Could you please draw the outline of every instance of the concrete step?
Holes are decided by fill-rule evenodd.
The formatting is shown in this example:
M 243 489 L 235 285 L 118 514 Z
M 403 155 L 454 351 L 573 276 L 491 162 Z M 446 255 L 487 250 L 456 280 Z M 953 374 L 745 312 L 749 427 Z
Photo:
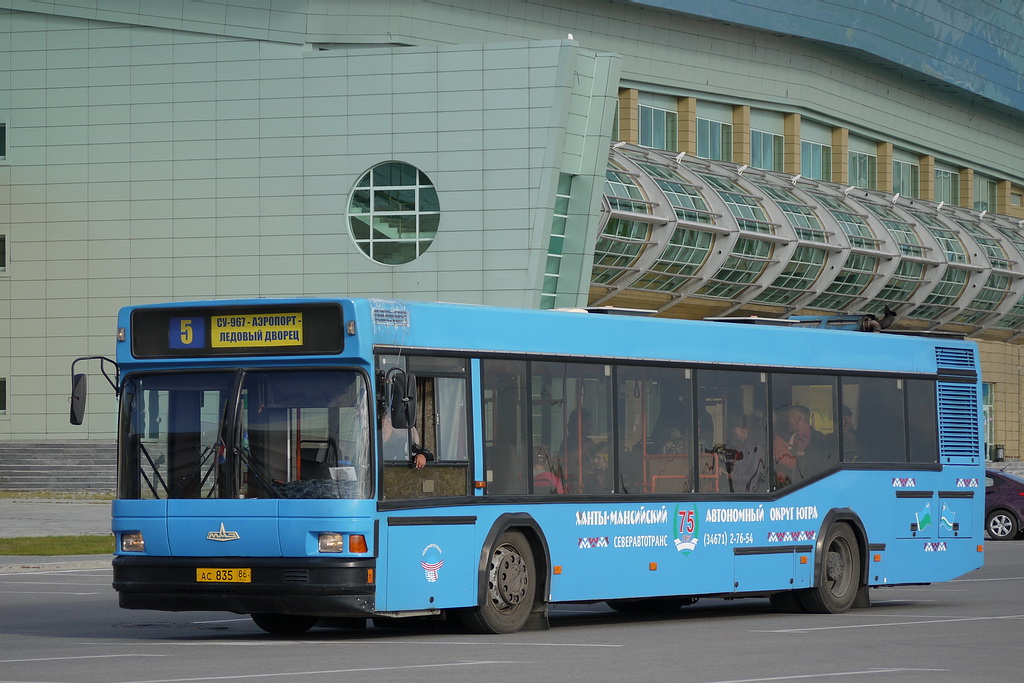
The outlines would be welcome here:
M 111 492 L 116 488 L 116 450 L 114 441 L 0 441 L 0 490 L 37 490 Z

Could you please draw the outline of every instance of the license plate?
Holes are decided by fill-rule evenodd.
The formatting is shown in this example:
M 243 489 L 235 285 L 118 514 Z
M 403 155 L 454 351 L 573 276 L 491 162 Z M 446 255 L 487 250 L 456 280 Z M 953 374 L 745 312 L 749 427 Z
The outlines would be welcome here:
M 227 583 L 251 583 L 251 569 L 247 568 L 196 568 L 196 578 L 197 582 Z

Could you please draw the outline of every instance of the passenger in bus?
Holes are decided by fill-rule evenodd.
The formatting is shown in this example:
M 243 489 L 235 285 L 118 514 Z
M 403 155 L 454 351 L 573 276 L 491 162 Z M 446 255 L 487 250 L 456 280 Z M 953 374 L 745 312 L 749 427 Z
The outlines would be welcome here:
M 421 446 L 417 427 L 413 426 L 407 430 L 394 428 L 389 414 L 385 414 L 381 420 L 381 435 L 384 461 L 409 460 L 410 466 L 416 469 L 423 469 L 428 461 L 434 461 L 435 457 L 432 453 Z
M 764 434 L 763 427 L 758 429 L 752 416 L 743 415 L 734 421 L 730 429 L 730 439 L 726 445 L 731 450 L 735 452 L 730 474 L 732 483 L 731 490 L 735 492 L 753 492 L 766 490 L 765 483 L 768 477 L 765 446 L 754 438 L 754 434 Z
M 807 406 L 800 404 L 792 404 L 786 407 L 785 435 L 790 452 L 797 457 L 811 453 L 819 457 L 826 457 L 829 453 L 829 438 L 811 426 L 811 411 Z
M 685 422 L 689 422 L 691 418 L 678 413 L 671 409 L 663 408 L 653 429 L 648 444 L 648 454 L 663 455 L 669 455 L 688 454 L 692 447 L 690 435 L 692 431 L 681 427 Z
M 777 409 L 775 415 L 775 428 L 772 453 L 775 467 L 775 485 L 780 488 L 791 484 L 795 481 L 802 479 L 798 461 L 789 442 L 791 435 L 789 431 L 788 406 Z
M 588 410 L 574 410 L 569 413 L 566 428 L 566 434 L 563 444 L 563 452 L 570 460 L 580 456 L 587 460 L 591 459 L 597 451 L 597 444 L 591 437 L 593 426 L 593 418 Z
M 860 446 L 858 433 L 854 425 L 854 419 L 853 412 L 848 406 L 844 405 L 842 409 L 842 427 L 843 455 L 844 461 L 856 461 L 860 455 Z
M 605 493 L 611 491 L 611 478 L 609 470 L 609 455 L 607 445 L 599 445 L 592 456 L 585 462 L 583 473 L 583 493 Z
M 541 494 L 561 494 L 565 493 L 565 489 L 560 477 L 554 471 L 561 468 L 552 465 L 551 460 L 546 448 L 542 446 L 534 460 L 534 493 Z

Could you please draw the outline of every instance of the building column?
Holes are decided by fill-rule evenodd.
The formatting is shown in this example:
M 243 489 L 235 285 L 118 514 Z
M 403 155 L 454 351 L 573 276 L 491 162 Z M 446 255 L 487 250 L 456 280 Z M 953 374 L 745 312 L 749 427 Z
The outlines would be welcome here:
M 619 138 L 623 141 L 634 144 L 639 144 L 639 126 L 638 89 L 619 89 Z
M 801 173 L 801 115 L 797 113 L 789 113 L 784 115 L 784 172 L 793 175 Z
M 995 213 L 1006 215 L 1011 215 L 1010 203 L 1011 183 L 1009 180 L 999 180 L 997 183 L 996 202 Z
M 691 155 L 696 155 L 697 149 L 697 99 L 693 97 L 680 97 L 677 101 L 677 111 L 678 143 L 679 151 Z
M 751 164 L 751 138 L 750 107 L 746 105 L 738 105 L 733 107 L 733 152 L 732 161 L 738 164 Z
M 890 142 L 878 142 L 876 149 L 877 160 L 876 179 L 876 189 L 884 192 L 893 193 L 893 144 Z
M 960 199 L 959 206 L 969 208 L 973 208 L 974 204 L 974 171 L 970 168 L 959 168 L 960 188 Z
M 849 184 L 849 130 L 844 128 L 832 128 L 832 148 L 831 157 L 832 161 L 831 178 L 832 182 L 846 185 Z
M 921 198 L 930 201 L 935 201 L 935 157 L 930 155 L 921 155 L 919 158 L 919 189 Z

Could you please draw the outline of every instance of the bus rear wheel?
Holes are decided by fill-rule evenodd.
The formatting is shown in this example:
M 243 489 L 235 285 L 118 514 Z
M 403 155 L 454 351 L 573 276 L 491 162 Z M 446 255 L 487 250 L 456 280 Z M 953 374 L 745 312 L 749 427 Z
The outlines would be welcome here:
M 319 618 L 314 616 L 278 614 L 274 613 L 254 613 L 250 615 L 256 626 L 269 633 L 280 634 L 290 634 L 294 635 L 304 633 L 311 629 L 317 622 Z
M 822 548 L 823 556 L 820 560 L 820 574 L 816 578 L 815 587 L 799 591 L 800 602 L 808 613 L 843 613 L 849 610 L 854 603 L 860 584 L 860 551 L 856 537 L 851 527 L 846 524 L 835 524 L 827 532 Z
M 533 554 L 527 538 L 519 531 L 505 531 L 498 539 L 491 551 L 487 571 L 483 602 L 476 607 L 460 611 L 461 620 L 469 630 L 479 633 L 512 633 L 520 630 L 526 623 L 533 609 L 536 595 L 536 574 Z

